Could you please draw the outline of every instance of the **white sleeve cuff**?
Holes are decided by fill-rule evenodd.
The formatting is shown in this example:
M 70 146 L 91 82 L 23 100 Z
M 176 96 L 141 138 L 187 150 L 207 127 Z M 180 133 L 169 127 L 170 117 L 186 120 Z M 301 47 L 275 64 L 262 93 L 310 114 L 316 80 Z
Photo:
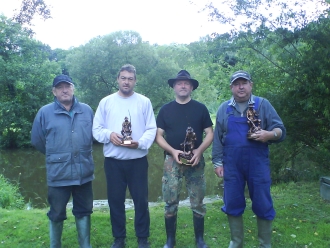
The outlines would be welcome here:
M 213 163 L 214 169 L 219 168 L 217 167 L 222 167 L 223 165 L 223 163 L 221 162 L 216 162 L 218 163 Z

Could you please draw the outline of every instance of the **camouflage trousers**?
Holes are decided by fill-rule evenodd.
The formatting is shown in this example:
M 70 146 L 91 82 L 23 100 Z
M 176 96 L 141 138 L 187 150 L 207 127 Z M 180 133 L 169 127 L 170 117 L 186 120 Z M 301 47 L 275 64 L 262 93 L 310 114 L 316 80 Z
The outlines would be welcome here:
M 205 204 L 203 204 L 203 200 L 205 195 L 205 191 L 206 185 L 204 175 L 204 169 L 205 165 L 204 158 L 201 158 L 199 164 L 193 167 L 185 165 L 181 165 L 176 162 L 171 155 L 166 155 L 164 165 L 164 173 L 162 179 L 162 188 L 163 198 L 165 202 L 165 216 L 172 216 L 177 214 L 179 202 L 180 193 L 182 188 L 183 177 L 185 177 L 186 186 L 188 193 L 189 198 L 192 211 L 202 216 L 204 216 L 206 212 Z

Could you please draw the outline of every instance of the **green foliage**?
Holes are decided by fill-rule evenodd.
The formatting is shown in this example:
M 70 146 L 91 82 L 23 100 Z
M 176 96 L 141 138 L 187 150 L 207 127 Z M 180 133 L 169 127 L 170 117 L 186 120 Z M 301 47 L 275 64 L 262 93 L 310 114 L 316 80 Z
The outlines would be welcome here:
M 29 145 L 30 133 L 31 128 L 34 117 L 38 109 L 43 105 L 50 102 L 52 98 L 51 93 L 51 83 L 54 76 L 60 71 L 57 63 L 49 61 L 49 47 L 42 44 L 30 38 L 27 32 L 23 30 L 19 24 L 14 23 L 0 15 L 0 27 L 4 31 L 0 33 L 0 82 L 1 86 L 0 91 L 0 147 L 7 148 L 25 147 Z
M 330 158 L 329 150 L 323 146 L 312 147 L 300 144 L 291 140 L 291 136 L 289 136 L 287 141 L 277 145 L 272 145 L 270 148 L 271 169 L 272 175 L 272 179 L 273 183 L 277 184 L 283 182 L 289 182 L 312 181 L 316 180 L 325 175 L 329 175 L 330 166 L 328 162 Z
M 219 22 L 233 24 L 230 34 L 218 35 L 208 41 L 209 50 L 215 54 L 208 68 L 217 67 L 221 71 L 214 82 L 220 92 L 223 92 L 223 85 L 221 75 L 227 75 L 227 79 L 233 71 L 243 69 L 251 72 L 254 85 L 254 94 L 266 97 L 273 105 L 282 118 L 287 129 L 287 137 L 284 143 L 270 148 L 276 153 L 271 153 L 272 176 L 276 182 L 305 179 L 306 172 L 309 172 L 308 176 L 314 180 L 327 171 L 328 166 L 322 162 L 328 158 L 325 151 L 329 151 L 329 121 L 329 74 L 325 68 L 329 68 L 329 46 L 327 40 L 329 36 L 329 18 L 323 18 L 329 8 L 322 0 L 316 5 L 311 5 L 309 9 L 301 7 L 309 2 L 300 3 L 293 1 L 237 1 L 228 3 L 230 11 L 225 8 L 217 9 L 215 3 L 210 5 L 209 9 L 212 17 Z M 241 25 L 235 25 L 236 20 L 235 16 L 244 16 L 245 20 Z M 281 5 L 280 11 L 276 14 L 267 10 L 276 8 Z
M 0 208 L 7 209 L 23 209 L 25 204 L 24 199 L 20 193 L 18 184 L 17 186 L 11 183 L 1 174 L 0 175 Z
M 131 64 L 135 66 L 137 71 L 137 84 L 136 91 L 149 97 L 153 104 L 155 111 L 170 98 L 167 82 L 168 75 L 172 75 L 176 68 L 173 63 L 166 63 L 169 61 L 160 59 L 157 54 L 154 47 L 145 42 L 143 42 L 139 34 L 132 31 L 124 31 L 114 33 L 93 39 L 85 45 L 71 51 L 66 60 L 66 64 L 70 73 L 76 81 L 78 86 L 77 94 L 80 96 L 81 101 L 88 103 L 94 110 L 102 98 L 118 90 L 116 81 L 118 72 L 122 65 L 127 64 Z

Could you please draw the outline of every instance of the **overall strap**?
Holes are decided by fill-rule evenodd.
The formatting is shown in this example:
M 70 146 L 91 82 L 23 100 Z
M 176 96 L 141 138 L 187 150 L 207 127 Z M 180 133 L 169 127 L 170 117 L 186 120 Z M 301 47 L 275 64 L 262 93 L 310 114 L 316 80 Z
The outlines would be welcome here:
M 233 114 L 234 110 L 233 111 L 233 106 L 232 105 L 228 105 L 230 103 L 230 100 L 228 100 L 227 105 L 229 106 L 227 106 L 226 113 L 227 115 L 232 114 Z
M 254 99 L 255 105 L 254 103 L 254 108 L 257 112 L 258 110 L 258 109 L 260 105 L 259 103 L 261 99 L 259 98 L 261 97 L 255 96 Z
M 258 111 L 260 107 L 264 100 L 264 98 L 262 97 L 254 96 L 254 102 L 255 100 L 254 108 L 257 112 Z

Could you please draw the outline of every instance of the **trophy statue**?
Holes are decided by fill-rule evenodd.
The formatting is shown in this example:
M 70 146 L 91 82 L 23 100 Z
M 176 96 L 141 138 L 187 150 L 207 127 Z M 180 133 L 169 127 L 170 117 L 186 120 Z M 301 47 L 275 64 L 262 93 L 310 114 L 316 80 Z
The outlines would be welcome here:
M 254 106 L 254 104 L 250 103 L 247 112 L 247 117 L 248 121 L 247 122 L 249 126 L 249 131 L 248 129 L 247 137 L 248 139 L 252 139 L 251 135 L 260 130 L 261 130 L 260 123 L 261 125 L 261 120 L 257 118 L 259 114 L 255 111 Z
M 192 127 L 187 127 L 186 132 L 186 134 L 184 142 L 180 144 L 184 152 L 179 154 L 179 158 L 182 163 L 186 165 L 190 165 L 193 163 L 189 163 L 189 160 L 191 160 L 194 154 L 193 153 L 194 144 L 196 139 L 196 135 Z
M 131 123 L 128 119 L 128 117 L 126 117 L 125 116 L 124 121 L 122 125 L 122 129 L 121 133 L 123 137 L 122 139 L 122 143 L 125 144 L 131 144 L 132 137 L 131 136 L 132 132 L 131 127 Z

